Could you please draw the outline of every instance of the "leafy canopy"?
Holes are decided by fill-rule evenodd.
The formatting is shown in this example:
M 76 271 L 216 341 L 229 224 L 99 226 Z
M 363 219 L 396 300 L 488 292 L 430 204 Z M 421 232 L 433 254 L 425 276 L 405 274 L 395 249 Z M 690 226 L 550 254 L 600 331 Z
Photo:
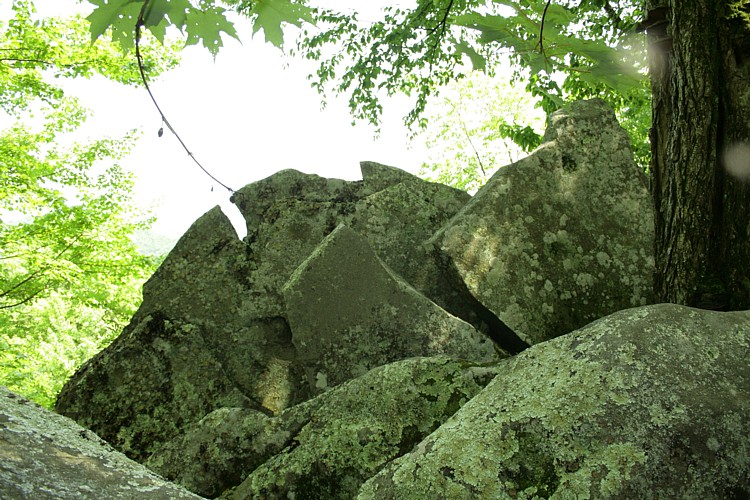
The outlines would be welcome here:
M 427 122 L 424 115 L 429 98 L 442 87 L 469 74 L 473 68 L 493 75 L 499 61 L 511 59 L 515 81 L 522 80 L 546 113 L 551 113 L 567 100 L 601 96 L 612 104 L 620 116 L 629 116 L 638 127 L 649 127 L 644 117 L 650 95 L 645 83 L 645 50 L 643 37 L 634 31 L 641 14 L 636 0 L 490 0 L 417 0 L 411 8 L 386 5 L 378 19 L 360 20 L 357 13 L 344 13 L 322 7 L 311 7 L 306 0 L 229 0 L 224 3 L 253 21 L 253 34 L 263 30 L 266 40 L 278 47 L 316 62 L 319 68 L 310 78 L 311 84 L 324 96 L 329 92 L 348 96 L 352 116 L 379 126 L 382 111 L 381 97 L 400 93 L 413 97 L 413 108 L 404 119 L 410 127 L 423 128 Z M 139 11 L 144 11 L 143 25 L 161 38 L 168 23 L 185 32 L 189 44 L 200 38 L 214 55 L 221 45 L 221 32 L 238 37 L 225 12 L 214 0 L 89 0 L 98 7 L 89 17 L 93 39 L 110 29 L 113 38 L 127 47 L 131 43 Z M 645 131 L 639 129 L 634 138 L 640 161 L 646 157 Z M 199 13 L 212 16 L 210 20 L 197 22 Z M 284 40 L 284 33 L 296 35 L 294 43 Z
M 135 131 L 120 138 L 101 138 L 77 143 L 69 137 L 90 114 L 73 97 L 66 96 L 59 84 L 61 79 L 100 75 L 125 84 L 139 83 L 138 65 L 114 44 L 100 41 L 91 46 L 88 23 L 82 18 L 36 20 L 32 1 L 15 0 L 10 20 L 0 22 L 0 104 L 7 127 L 0 132 L 0 383 L 49 407 L 66 378 L 84 361 L 112 340 L 132 315 L 140 299 L 140 284 L 153 272 L 155 261 L 139 254 L 130 240 L 131 233 L 149 222 L 133 208 L 131 175 L 118 166 L 117 161 L 127 154 L 136 139 Z M 155 75 L 177 64 L 176 50 L 144 40 L 144 62 Z

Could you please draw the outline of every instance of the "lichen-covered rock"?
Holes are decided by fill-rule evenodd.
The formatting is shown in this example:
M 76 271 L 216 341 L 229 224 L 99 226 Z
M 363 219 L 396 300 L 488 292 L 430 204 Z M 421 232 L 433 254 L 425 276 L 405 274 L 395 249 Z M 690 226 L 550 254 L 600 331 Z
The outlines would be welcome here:
M 231 323 L 241 323 L 243 319 L 243 310 L 246 306 L 248 291 L 242 282 L 249 271 L 244 244 L 239 238 L 231 223 L 217 205 L 198 219 L 180 239 L 161 265 L 143 287 L 143 301 L 136 316 L 136 323 L 139 318 L 157 311 L 166 316 L 184 321 L 196 322 L 202 325 L 218 325 L 224 327 Z
M 196 421 L 212 410 L 225 406 L 261 409 L 261 405 L 246 396 L 220 360 L 222 354 L 216 355 L 206 340 L 208 336 L 205 327 L 168 319 L 155 312 L 122 334 L 110 347 L 87 362 L 64 387 L 59 396 L 56 407 L 58 412 L 74 419 L 81 425 L 90 429 L 131 458 L 142 461 L 161 443 L 181 433 L 186 425 Z M 252 358 L 247 358 L 247 371 L 253 371 Z
M 240 189 L 232 199 L 246 218 L 248 251 L 252 272 L 246 277 L 252 299 L 246 303 L 245 313 L 257 317 L 271 317 L 283 314 L 281 288 L 298 265 L 302 263 L 324 238 L 340 224 L 345 224 L 366 238 L 379 258 L 417 290 L 450 313 L 472 324 L 510 352 L 517 352 L 527 346 L 472 296 L 450 266 L 425 242 L 471 199 L 467 193 L 439 184 L 427 182 L 399 169 L 371 162 L 361 162 L 363 181 L 348 182 L 305 174 L 292 170 L 286 170 Z
M 358 499 L 440 498 L 657 498 L 706 499 L 747 498 L 750 494 L 750 328 L 750 311 L 721 313 L 665 304 L 620 311 L 567 335 L 533 347 L 499 365 L 499 373 L 488 386 L 411 452 L 395 460 L 362 486 Z
M 214 409 L 227 406 L 276 411 L 311 396 L 298 392 L 294 381 L 304 378 L 292 365 L 294 349 L 286 320 L 281 317 L 254 317 L 248 313 L 248 302 L 253 300 L 246 282 L 250 272 L 245 247 L 226 217 L 217 206 L 199 218 L 179 241 L 154 275 L 144 286 L 144 301 L 131 322 L 110 346 L 83 365 L 65 386 L 58 397 L 56 411 L 91 429 L 130 457 L 139 460 L 145 459 L 154 447 L 180 433 L 185 426 L 200 419 Z
M 367 193 L 375 193 L 404 182 L 410 183 L 415 181 L 424 182 L 424 181 L 405 171 L 397 168 L 384 165 L 376 162 L 366 161 L 361 161 L 360 166 L 364 185 Z M 469 197 L 465 193 L 459 192 L 459 199 L 465 197 L 467 202 Z
M 145 498 L 170 500 L 175 499 L 197 499 L 202 498 L 179 486 L 166 481 L 143 466 L 130 460 L 112 448 L 92 432 L 83 428 L 70 419 L 53 413 L 9 391 L 0 386 L 0 494 L 0 498 L 9 499 L 127 499 Z
M 224 407 L 211 412 L 198 422 L 190 425 L 184 433 L 160 445 L 144 464 L 166 478 L 177 482 L 191 491 L 209 498 L 215 498 L 226 490 L 240 484 L 250 472 L 290 444 L 291 436 L 296 435 L 302 426 L 308 423 L 309 415 L 298 418 L 287 417 L 283 419 L 270 417 L 264 413 L 245 408 Z
M 231 200 L 238 208 L 246 222 L 248 237 L 252 242 L 260 227 L 268 223 L 269 214 L 267 213 L 276 203 L 290 200 L 305 201 L 350 201 L 358 199 L 362 196 L 363 188 L 362 181 L 349 181 L 325 178 L 312 174 L 307 174 L 291 169 L 287 169 L 278 172 L 262 180 L 246 185 L 232 195 Z
M 471 198 L 468 194 L 439 184 L 429 183 L 399 169 L 370 162 L 362 162 L 363 181 L 352 182 L 324 178 L 291 170 L 284 170 L 258 182 L 247 185 L 232 197 L 246 220 L 248 251 L 253 272 L 246 276 L 253 300 L 248 302 L 246 312 L 257 317 L 269 317 L 282 314 L 280 289 L 300 263 L 305 260 L 318 244 L 340 224 L 345 224 L 367 238 L 378 256 L 413 286 L 437 302 L 442 306 L 456 300 L 440 300 L 443 295 L 452 297 L 458 294 L 443 282 L 433 260 L 426 258 L 424 243 Z
M 379 367 L 276 417 L 281 422 L 280 427 L 295 429 L 286 434 L 286 445 L 282 450 L 252 472 L 230 497 L 239 499 L 252 498 L 353 498 L 362 483 L 390 460 L 407 452 L 474 396 L 496 374 L 496 369 L 454 361 L 445 357 L 414 358 Z
M 653 271 L 653 208 L 646 184 L 633 160 L 628 135 L 618 124 L 613 111 L 601 100 L 578 101 L 552 114 L 542 145 L 532 155 L 499 170 L 449 224 L 436 234 L 433 242 L 452 262 L 475 297 L 527 342 L 533 344 L 561 335 L 617 310 L 650 303 Z
M 285 315 L 293 333 L 293 342 L 296 348 L 296 362 L 304 366 L 309 385 L 314 394 L 363 374 L 375 367 L 408 357 L 444 354 L 474 361 L 490 361 L 498 359 L 492 342 L 467 323 L 449 314 L 416 291 L 384 265 L 371 248 L 366 239 L 342 224 L 329 235 L 296 271 L 282 290 L 286 307 Z

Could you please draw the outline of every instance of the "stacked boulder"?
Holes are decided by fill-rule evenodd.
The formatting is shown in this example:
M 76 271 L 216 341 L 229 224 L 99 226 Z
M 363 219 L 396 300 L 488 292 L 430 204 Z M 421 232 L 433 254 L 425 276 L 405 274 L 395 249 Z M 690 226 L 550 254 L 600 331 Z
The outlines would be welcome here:
M 646 184 L 632 158 L 627 136 L 603 100 L 577 102 L 552 115 L 543 145 L 527 158 L 499 170 L 474 197 L 373 162 L 362 162 L 362 181 L 348 182 L 286 170 L 237 191 L 232 198 L 247 223 L 247 236 L 242 242 L 218 206 L 194 223 L 144 287 L 144 303 L 120 337 L 78 371 L 61 392 L 56 410 L 94 431 L 125 454 L 205 497 L 265 498 L 310 497 L 316 498 L 527 497 L 572 492 L 579 496 L 666 496 L 688 491 L 748 491 L 746 426 L 750 409 L 747 370 L 739 366 L 742 352 L 747 353 L 750 319 L 746 313 L 724 315 L 665 305 L 628 309 L 651 303 L 653 214 Z M 722 427 L 699 444 L 710 418 L 720 419 Z M 708 405 L 711 392 L 732 394 L 733 402 Z M 672 371 L 670 348 L 679 352 L 678 371 Z M 681 474 L 682 484 L 665 480 L 672 473 Z M 722 468 L 714 477 L 707 477 L 708 465 Z M 587 323 L 627 309 L 591 325 Z

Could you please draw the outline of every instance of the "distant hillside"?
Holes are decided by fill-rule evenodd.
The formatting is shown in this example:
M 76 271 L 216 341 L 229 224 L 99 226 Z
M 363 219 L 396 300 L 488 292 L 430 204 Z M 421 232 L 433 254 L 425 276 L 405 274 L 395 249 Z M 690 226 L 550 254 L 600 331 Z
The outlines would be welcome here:
M 150 230 L 137 230 L 131 237 L 131 239 L 136 246 L 139 252 L 145 255 L 158 256 L 162 256 L 169 252 L 174 246 L 177 240 L 168 237 Z

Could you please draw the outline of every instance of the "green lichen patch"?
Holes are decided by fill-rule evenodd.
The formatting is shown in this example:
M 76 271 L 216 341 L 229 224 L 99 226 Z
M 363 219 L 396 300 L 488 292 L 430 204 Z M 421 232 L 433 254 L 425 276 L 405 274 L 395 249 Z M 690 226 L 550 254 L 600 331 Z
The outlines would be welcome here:
M 146 317 L 114 342 L 109 349 L 94 357 L 77 372 L 73 383 L 67 383 L 58 398 L 56 410 L 95 432 L 129 457 L 140 461 L 144 460 L 162 443 L 183 432 L 186 427 L 217 407 L 232 406 L 259 408 L 259 404 L 246 397 L 227 375 L 223 367 L 206 344 L 205 338 L 211 334 L 202 326 L 176 321 L 155 314 Z
M 158 447 L 145 463 L 148 467 L 169 480 L 177 482 L 192 491 L 205 497 L 214 498 L 226 490 L 240 484 L 250 472 L 289 444 L 293 435 L 299 431 L 301 422 L 292 418 L 282 420 L 273 418 L 261 412 L 244 408 L 220 408 L 210 413 L 198 422 L 188 427 L 185 432 Z

